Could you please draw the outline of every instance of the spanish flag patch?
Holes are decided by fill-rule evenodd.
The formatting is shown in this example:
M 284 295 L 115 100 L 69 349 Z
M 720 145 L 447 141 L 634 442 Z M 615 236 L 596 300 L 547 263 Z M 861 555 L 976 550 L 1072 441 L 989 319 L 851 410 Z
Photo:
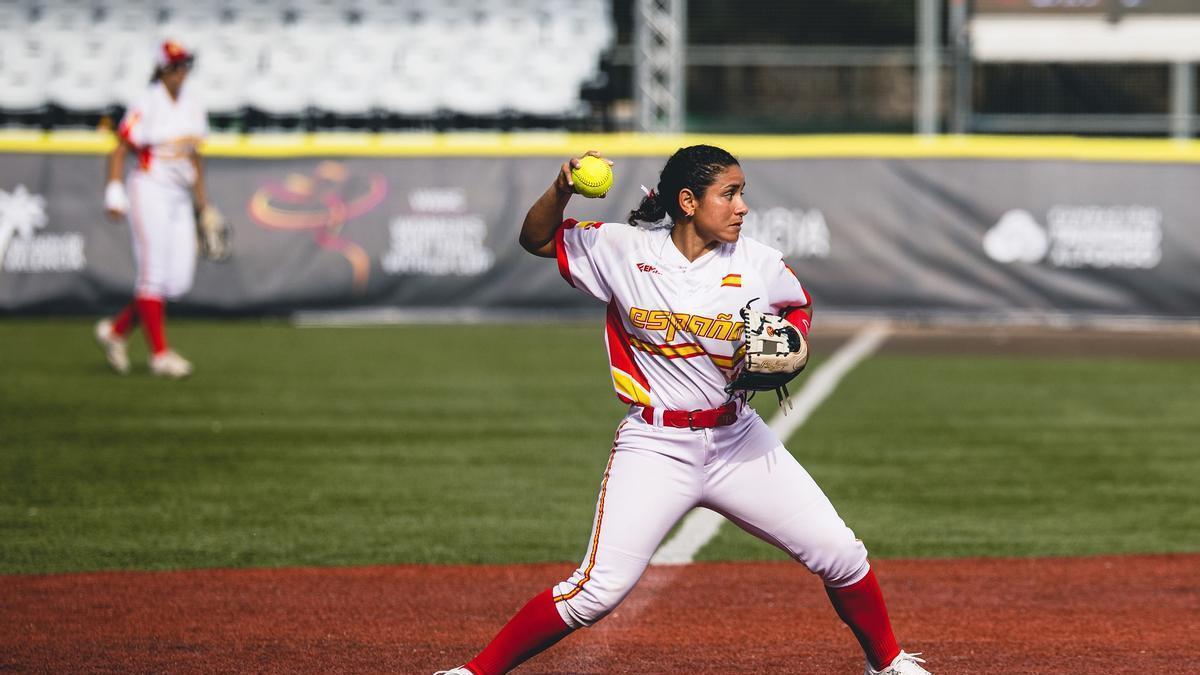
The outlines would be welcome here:
M 742 275 L 738 274 L 728 274 L 723 277 L 721 284 L 722 287 L 742 287 Z

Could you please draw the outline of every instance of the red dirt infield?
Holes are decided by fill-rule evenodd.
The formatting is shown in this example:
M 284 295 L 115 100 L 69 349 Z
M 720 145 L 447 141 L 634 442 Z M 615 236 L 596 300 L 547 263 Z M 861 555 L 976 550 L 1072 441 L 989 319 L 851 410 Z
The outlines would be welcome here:
M 207 570 L 175 572 L 118 572 L 0 577 L 0 672 L 335 673 L 428 673 L 460 664 L 474 654 L 527 598 L 570 573 L 571 563 L 515 566 L 403 566 L 358 568 Z M 902 647 L 925 654 L 934 673 L 1196 673 L 1200 665 L 1200 554 L 1068 558 L 875 561 Z M 577 633 L 517 670 L 530 673 L 862 673 L 862 659 L 851 634 L 836 618 L 817 580 L 794 563 L 702 563 L 687 566 L 651 568 L 624 604 L 597 626 Z

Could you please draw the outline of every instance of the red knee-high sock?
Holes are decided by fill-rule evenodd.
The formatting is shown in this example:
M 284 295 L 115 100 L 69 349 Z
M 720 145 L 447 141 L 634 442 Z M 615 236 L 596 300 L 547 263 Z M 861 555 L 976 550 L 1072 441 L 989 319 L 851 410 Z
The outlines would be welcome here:
M 140 297 L 135 300 L 138 314 L 144 326 L 145 335 L 153 355 L 160 354 L 168 348 L 165 335 L 165 322 L 164 301 L 159 298 L 152 298 Z
M 507 672 L 556 643 L 573 631 L 563 620 L 556 609 L 551 588 L 531 599 L 498 633 L 487 647 L 465 666 L 477 675 L 500 675 Z
M 118 313 L 114 318 L 112 324 L 112 329 L 115 334 L 123 338 L 128 335 L 136 324 L 137 318 L 137 309 L 136 302 L 131 302 Z
M 872 666 L 878 670 L 891 663 L 900 651 L 891 626 L 883 596 L 874 572 L 870 570 L 863 579 L 847 587 L 837 588 L 826 587 L 827 594 L 839 616 L 853 631 Z

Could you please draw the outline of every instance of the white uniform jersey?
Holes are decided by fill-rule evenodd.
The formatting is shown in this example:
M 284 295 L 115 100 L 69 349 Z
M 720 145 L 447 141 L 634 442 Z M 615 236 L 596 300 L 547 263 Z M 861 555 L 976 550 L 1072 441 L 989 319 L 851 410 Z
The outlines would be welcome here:
M 156 182 L 187 188 L 196 181 L 196 172 L 190 158 L 192 151 L 208 133 L 207 113 L 192 89 L 185 83 L 181 88 L 177 99 L 172 99 L 162 82 L 155 82 L 127 111 L 118 129 L 119 135 L 133 146 L 138 154 L 141 171 Z
M 623 402 L 673 410 L 709 409 L 721 406 L 730 398 L 724 389 L 744 357 L 743 325 L 738 311 L 749 303 L 756 310 L 781 314 L 810 304 L 809 296 L 777 250 L 742 235 L 734 244 L 724 244 L 691 262 L 673 244 L 668 227 L 650 230 L 621 223 L 579 222 L 568 218 L 556 234 L 556 251 L 560 273 L 569 284 L 608 304 L 606 338 L 614 389 Z

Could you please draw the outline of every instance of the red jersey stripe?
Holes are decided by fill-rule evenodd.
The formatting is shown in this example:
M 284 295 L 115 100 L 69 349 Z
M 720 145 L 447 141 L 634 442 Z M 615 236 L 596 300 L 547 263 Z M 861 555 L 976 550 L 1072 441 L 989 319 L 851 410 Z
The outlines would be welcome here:
M 614 300 L 608 304 L 606 319 L 606 341 L 609 354 L 610 366 L 614 369 L 622 372 L 627 375 L 648 394 L 651 390 L 648 380 L 634 359 L 630 343 L 630 337 L 624 326 L 621 316 Z M 638 401 L 632 400 L 618 392 L 618 396 L 623 402 L 630 403 L 639 402 L 647 405 L 649 401 Z
M 576 222 L 572 219 L 566 219 L 555 233 L 555 249 L 558 268 L 560 274 L 570 286 L 575 287 L 570 271 L 564 234 L 565 231 L 575 226 Z

